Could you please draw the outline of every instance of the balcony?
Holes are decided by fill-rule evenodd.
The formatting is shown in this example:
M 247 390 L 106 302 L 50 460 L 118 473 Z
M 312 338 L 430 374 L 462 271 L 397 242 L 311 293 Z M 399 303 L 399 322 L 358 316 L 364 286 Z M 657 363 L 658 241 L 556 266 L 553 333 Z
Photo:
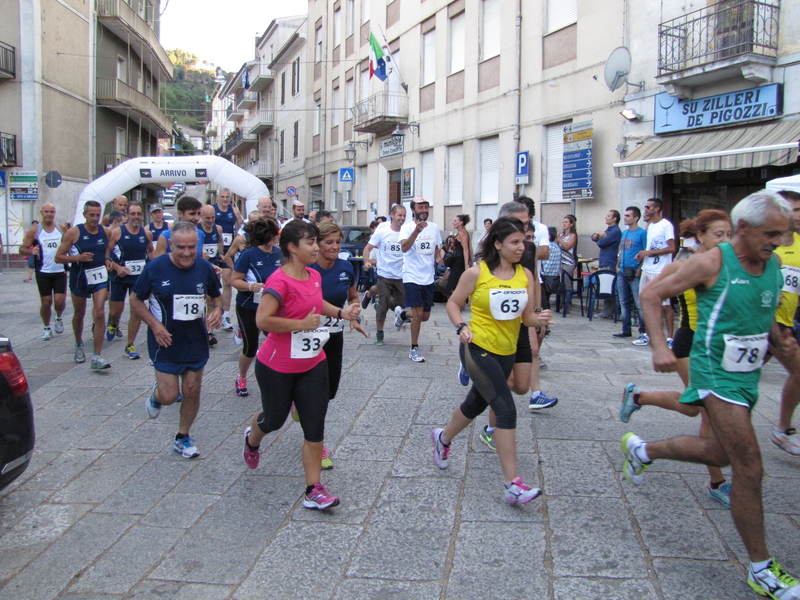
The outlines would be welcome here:
M 235 102 L 232 101 L 228 106 L 226 110 L 226 120 L 231 121 L 238 122 L 243 118 L 244 114 L 244 110 L 235 106 Z
M 253 92 L 259 92 L 264 90 L 274 79 L 274 75 L 271 69 L 269 69 L 265 63 L 259 63 L 251 68 L 249 72 L 250 84 L 250 90 Z
M 267 132 L 273 128 L 274 124 L 274 114 L 272 110 L 262 109 L 255 112 L 248 122 L 246 127 L 251 134 L 259 134 Z
M 772 81 L 772 73 L 777 61 L 779 6 L 768 1 L 742 0 L 720 0 L 716 3 L 659 25 L 659 57 L 657 82 L 666 86 L 670 94 L 685 98 L 691 97 L 691 88 L 721 80 L 741 77 L 760 84 Z
M 108 172 L 120 164 L 130 159 L 130 157 L 124 154 L 117 153 L 115 154 L 103 154 L 103 158 L 104 172 Z
M 397 124 L 405 124 L 408 120 L 408 95 L 385 92 L 380 92 L 358 103 L 352 110 L 354 116 L 353 131 L 381 134 L 393 130 Z
M 247 172 L 259 178 L 273 178 L 273 173 L 272 164 L 265 161 L 252 161 L 246 168 Z
M 149 2 L 143 5 L 142 15 L 134 9 L 124 0 L 97 0 L 97 16 L 100 23 L 124 41 L 129 41 L 134 50 L 153 73 L 162 72 L 171 80 L 173 73 L 173 66 L 153 27 L 155 20 L 158 16 Z
M 249 149 L 257 144 L 258 140 L 256 136 L 251 134 L 245 134 L 244 129 L 239 129 L 235 135 L 228 140 L 225 144 L 224 154 L 229 156 L 239 154 L 244 151 Z
M 118 79 L 106 78 L 98 78 L 96 95 L 98 105 L 110 108 L 127 116 L 137 114 L 145 117 L 146 122 L 141 123 L 151 134 L 157 137 L 168 137 L 172 131 L 172 123 L 160 108 L 146 95 L 140 92 Z
M 11 167 L 18 166 L 16 148 L 16 135 L 0 132 L 0 167 Z
M 0 41 L 0 79 L 14 79 L 16 75 L 15 66 L 15 48 Z
M 237 92 L 234 103 L 237 109 L 243 110 L 244 109 L 251 109 L 255 107 L 257 103 L 257 94 L 248 90 L 243 88 Z

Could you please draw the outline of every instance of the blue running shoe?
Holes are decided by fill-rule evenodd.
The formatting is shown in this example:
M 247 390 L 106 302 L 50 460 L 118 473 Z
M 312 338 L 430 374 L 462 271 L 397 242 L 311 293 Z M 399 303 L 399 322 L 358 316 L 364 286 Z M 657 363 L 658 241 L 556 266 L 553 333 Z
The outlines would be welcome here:
M 623 398 L 619 413 L 620 419 L 623 423 L 628 423 L 633 412 L 640 410 L 641 406 L 636 403 L 634 399 L 634 395 L 640 393 L 640 389 L 634 383 L 630 383 L 625 386 L 623 394 Z
M 719 502 L 727 508 L 730 508 L 730 493 L 731 483 L 728 480 L 716 489 L 714 489 L 709 486 L 708 491 L 709 496 Z
M 458 376 L 459 381 L 462 386 L 468 386 L 470 382 L 470 378 L 463 365 L 461 362 L 460 365 Z

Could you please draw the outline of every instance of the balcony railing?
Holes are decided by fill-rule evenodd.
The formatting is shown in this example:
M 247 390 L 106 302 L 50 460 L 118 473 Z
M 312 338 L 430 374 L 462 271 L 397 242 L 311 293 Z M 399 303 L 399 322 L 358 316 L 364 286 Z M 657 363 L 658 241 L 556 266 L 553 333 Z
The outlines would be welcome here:
M 358 103 L 352 110 L 354 116 L 353 131 L 378 133 L 392 129 L 399 123 L 405 123 L 408 119 L 408 97 L 404 94 L 380 92 Z
M 156 65 L 148 64 L 150 57 L 140 45 L 146 45 L 150 53 L 156 57 L 160 67 L 171 79 L 173 71 L 173 66 L 153 27 L 154 20 L 157 16 L 149 2 L 141 7 L 144 15 L 141 15 L 124 0 L 97 0 L 97 11 L 98 19 L 108 28 L 123 40 L 128 40 L 128 32 L 134 35 L 129 39 L 139 55 L 151 69 L 154 73 Z
M 234 103 L 237 109 L 249 109 L 255 107 L 257 100 L 257 94 L 248 90 L 243 88 L 238 91 L 235 97 L 235 101 Z
M 705 7 L 659 25 L 659 76 L 747 54 L 756 54 L 768 57 L 777 57 L 779 7 L 774 3 L 749 0 L 720 0 L 715 4 Z
M 259 63 L 252 67 L 249 72 L 250 86 L 250 91 L 257 92 L 263 91 L 274 78 L 273 72 L 269 69 L 265 63 Z
M 228 104 L 226 111 L 226 120 L 231 121 L 237 121 L 241 120 L 244 115 L 243 109 L 236 107 L 235 101 Z
M 6 78 L 11 79 L 15 78 L 16 74 L 15 69 L 15 48 L 0 41 L 0 79 Z
M 254 112 L 253 116 L 247 121 L 247 129 L 252 134 L 260 134 L 269 131 L 274 126 L 274 114 L 272 110 L 262 109 Z
M 268 162 L 262 161 L 252 161 L 246 168 L 247 172 L 257 177 L 270 178 L 273 176 L 272 170 L 272 164 Z
M 133 110 L 147 118 L 167 136 L 171 134 L 172 128 L 171 122 L 160 108 L 147 96 L 118 79 L 108 78 L 97 78 L 97 105 L 113 107 L 124 107 Z
M 5 167 L 11 167 L 18 166 L 17 160 L 16 143 L 16 135 L 0 132 L 0 166 Z
M 120 164 L 130 159 L 130 157 L 124 154 L 118 153 L 113 154 L 103 154 L 103 159 L 104 169 L 106 172 L 114 168 Z
M 225 147 L 224 154 L 229 155 L 235 154 L 245 149 L 247 149 L 258 142 L 256 135 L 246 134 L 244 130 L 240 129 L 232 138 L 225 143 Z

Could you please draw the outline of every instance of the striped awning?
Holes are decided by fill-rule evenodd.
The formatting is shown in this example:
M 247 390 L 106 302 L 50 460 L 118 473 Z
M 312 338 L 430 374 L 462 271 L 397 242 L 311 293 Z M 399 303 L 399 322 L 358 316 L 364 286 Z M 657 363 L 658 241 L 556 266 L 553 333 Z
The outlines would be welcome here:
M 747 127 L 658 139 L 644 142 L 622 161 L 613 165 L 617 178 L 653 176 L 681 172 L 709 172 L 758 167 L 769 165 L 784 165 L 796 162 L 800 137 L 800 120 L 778 122 L 765 125 Z

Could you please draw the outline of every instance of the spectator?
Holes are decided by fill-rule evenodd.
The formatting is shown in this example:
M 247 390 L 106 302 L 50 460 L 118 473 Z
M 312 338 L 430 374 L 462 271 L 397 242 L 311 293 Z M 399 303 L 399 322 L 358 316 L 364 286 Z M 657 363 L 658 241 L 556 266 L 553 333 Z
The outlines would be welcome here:
M 576 225 L 577 219 L 573 214 L 567 214 L 562 221 L 562 233 L 556 236 L 556 245 L 562 250 L 562 266 L 564 270 L 571 274 L 574 272 L 577 264 L 577 240 Z
M 633 303 L 639 313 L 639 340 L 646 337 L 644 321 L 641 316 L 639 301 L 639 290 L 641 271 L 641 262 L 635 258 L 646 247 L 647 241 L 647 232 L 638 226 L 638 222 L 641 217 L 641 210 L 635 206 L 629 206 L 624 213 L 624 224 L 628 227 L 622 235 L 620 246 L 621 250 L 617 280 L 617 294 L 621 310 L 622 332 L 613 335 L 613 337 L 621 338 L 632 337 L 631 328 L 631 309 Z
M 453 253 L 455 257 L 450 268 L 450 273 L 447 284 L 448 287 L 451 291 L 455 289 L 461 276 L 470 266 L 472 262 L 472 254 L 469 242 L 469 235 L 465 228 L 470 221 L 469 215 L 464 214 L 456 216 L 453 220 L 453 225 L 455 232 L 453 239 Z
M 617 258 L 621 236 L 621 232 L 618 224 L 621 216 L 617 210 L 610 210 L 605 218 L 605 223 L 607 227 L 605 231 L 592 234 L 591 239 L 597 243 L 600 248 L 599 263 L 599 268 L 613 270 L 616 268 Z M 613 312 L 614 304 L 613 300 L 606 299 L 602 311 L 598 316 L 603 319 L 609 319 L 613 317 Z
M 315 218 L 314 216 L 315 221 L 311 221 L 318 225 L 324 222 L 333 222 L 334 220 L 333 215 L 329 211 L 325 210 L 316 211 Z
M 542 261 L 542 309 L 550 309 L 550 304 L 549 299 L 551 295 L 560 291 L 560 275 L 562 264 L 561 249 L 555 242 L 557 236 L 557 232 L 556 228 L 552 226 L 548 228 L 550 243 L 550 257 L 546 260 Z
M 33 253 L 27 256 L 27 262 L 28 270 L 26 278 L 23 281 L 26 283 L 31 283 L 35 267 L 35 261 L 36 257 Z M 31 224 L 31 228 L 35 227 L 39 224 L 39 220 L 33 220 Z M 29 249 L 33 249 L 33 244 Z

